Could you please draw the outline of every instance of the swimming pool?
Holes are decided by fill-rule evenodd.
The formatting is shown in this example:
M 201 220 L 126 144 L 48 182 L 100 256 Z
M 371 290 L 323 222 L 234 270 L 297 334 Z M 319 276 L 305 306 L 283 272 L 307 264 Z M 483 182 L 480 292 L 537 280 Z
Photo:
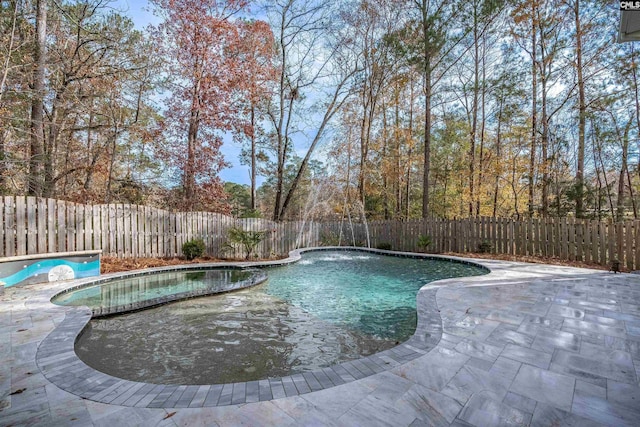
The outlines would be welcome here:
M 76 352 L 83 361 L 98 370 L 121 378 L 163 384 L 208 384 L 244 381 L 289 375 L 309 371 L 365 356 L 393 347 L 411 336 L 416 326 L 416 294 L 424 284 L 438 279 L 484 274 L 487 270 L 471 265 L 443 260 L 403 258 L 351 250 L 306 252 L 298 263 L 267 269 L 269 281 L 253 287 L 225 294 L 179 302 L 139 312 L 91 321 L 76 341 Z

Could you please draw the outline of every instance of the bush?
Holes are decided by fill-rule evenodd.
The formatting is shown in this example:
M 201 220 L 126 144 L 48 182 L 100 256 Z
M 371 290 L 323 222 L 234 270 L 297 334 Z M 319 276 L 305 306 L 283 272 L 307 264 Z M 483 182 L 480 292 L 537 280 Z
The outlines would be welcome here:
M 376 247 L 377 249 L 384 250 L 392 250 L 392 246 L 390 243 L 384 242 L 380 242 Z
M 426 235 L 422 235 L 418 237 L 417 245 L 418 247 L 424 251 L 425 251 L 432 241 L 430 236 Z
M 483 240 L 478 246 L 478 252 L 481 253 L 489 253 L 493 249 L 493 245 L 490 241 L 486 240 Z
M 321 232 L 320 237 L 320 246 L 338 246 L 339 240 L 338 236 L 333 233 L 329 233 Z
M 245 254 L 245 259 L 249 259 L 252 253 L 257 246 L 265 237 L 267 231 L 245 231 L 237 227 L 228 229 L 228 237 L 229 241 L 233 244 L 238 244 L 243 246 Z
M 182 246 L 182 250 L 184 257 L 188 260 L 192 260 L 203 255 L 205 251 L 206 247 L 204 241 L 201 239 L 194 239 L 184 243 Z

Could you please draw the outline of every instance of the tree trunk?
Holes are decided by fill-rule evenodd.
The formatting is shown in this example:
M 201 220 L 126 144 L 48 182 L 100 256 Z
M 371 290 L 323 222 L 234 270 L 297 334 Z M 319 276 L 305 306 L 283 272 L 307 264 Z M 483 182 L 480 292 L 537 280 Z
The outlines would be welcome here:
M 338 112 L 348 97 L 342 95 L 342 90 L 356 71 L 355 69 L 345 75 L 340 83 L 336 87 L 331 100 L 327 106 L 321 123 L 314 138 L 311 143 L 300 165 L 283 202 L 277 217 L 279 219 L 283 218 L 302 178 L 313 153 L 318 144 L 321 140 L 324 134 L 325 129 L 336 112 Z M 288 115 L 291 117 L 291 110 Z M 288 133 L 288 124 L 287 126 L 287 135 Z
M 499 105 L 497 120 L 496 141 L 496 167 L 494 184 L 493 205 L 493 209 L 492 214 L 495 218 L 497 214 L 497 210 L 499 187 L 499 180 L 501 173 L 502 152 L 501 151 L 501 130 L 502 122 L 503 106 L 503 102 L 501 98 Z
M 112 190 L 113 176 L 113 172 L 115 164 L 116 155 L 117 147 L 117 141 L 119 134 L 119 130 L 117 122 L 114 122 L 113 136 L 112 140 L 111 149 L 111 153 L 109 165 L 109 169 L 106 190 L 105 203 L 111 203 L 113 194 Z M 188 206 L 183 209 L 187 210 L 191 210 Z
M 549 76 L 545 59 L 545 54 L 544 47 L 541 48 L 542 65 L 543 69 L 541 75 L 541 100 L 542 104 L 541 109 L 541 113 L 542 131 L 540 144 L 541 148 L 542 183 L 541 206 L 541 215 L 545 218 L 548 214 L 548 192 L 549 172 L 548 155 L 549 133 L 549 118 L 547 112 L 547 80 Z
M 621 150 L 622 161 L 619 174 L 617 199 L 616 208 L 616 217 L 617 221 L 621 221 L 624 219 L 625 207 L 625 182 L 628 172 L 628 157 L 629 135 L 631 124 L 631 119 L 625 127 L 624 133 L 621 136 L 616 123 L 616 130 L 621 141 L 621 145 L 622 151 Z
M 388 150 L 387 127 L 387 120 L 386 107 L 384 101 L 382 104 L 382 112 L 383 116 L 382 123 L 383 127 L 382 146 L 382 153 L 381 168 L 383 172 L 382 175 L 382 192 L 384 216 L 385 220 L 389 220 L 391 218 L 389 204 L 388 179 L 387 166 L 388 162 L 387 160 L 389 156 Z
M 482 56 L 481 60 L 482 68 L 480 112 L 480 141 L 479 154 L 478 177 L 478 182 L 476 206 L 476 215 L 481 216 L 481 201 L 480 201 L 483 179 L 484 181 L 484 155 L 485 137 L 486 115 L 486 37 L 483 33 L 482 42 Z
M 477 123 L 478 113 L 479 78 L 479 55 L 477 11 L 474 10 L 474 26 L 473 30 L 474 40 L 474 79 L 471 118 L 469 158 L 469 216 L 474 216 L 475 191 L 475 168 Z
M 184 201 L 183 208 L 188 211 L 193 209 L 195 201 L 195 162 L 197 138 L 199 123 L 199 111 L 195 109 L 192 110 L 189 122 L 187 148 L 187 159 L 184 172 Z M 114 153 L 116 147 L 114 142 Z
M 425 69 L 424 83 L 425 87 L 425 107 L 424 130 L 424 160 L 423 183 L 422 217 L 426 218 L 430 215 L 429 202 L 429 184 L 430 162 L 431 126 L 431 78 L 428 60 Z
M 637 131 L 640 135 L 640 97 L 637 72 L 637 67 L 636 52 L 632 43 L 631 43 L 631 52 L 632 64 L 635 65 L 631 67 L 631 73 L 633 86 L 634 90 L 635 112 L 635 116 Z M 638 156 L 637 169 L 637 173 L 640 178 L 640 156 Z M 640 153 L 640 137 L 637 142 L 637 149 Z
M 583 80 L 582 51 L 582 35 L 579 7 L 580 0 L 575 0 L 574 13 L 576 32 L 576 59 L 578 94 L 579 96 L 578 147 L 576 171 L 576 218 L 584 218 L 584 190 L 585 146 L 586 108 L 584 78 Z
M 401 176 L 400 155 L 401 138 L 400 125 L 399 102 L 400 89 L 398 85 L 396 88 L 395 111 L 395 125 L 394 134 L 395 138 L 393 148 L 394 146 L 394 193 L 396 201 L 395 208 L 395 215 L 397 219 L 401 216 L 402 208 Z
M 0 80 L 0 106 L 2 105 L 1 101 L 5 90 L 5 86 L 9 71 L 10 67 L 10 61 L 12 56 L 13 48 L 16 37 L 16 26 L 18 14 L 18 10 L 19 2 L 16 0 L 13 1 L 13 11 L 11 23 L 10 37 L 6 55 L 5 60 L 3 66 L 2 77 Z M 0 180 L 4 179 L 0 173 Z M 4 152 L 0 151 L 0 155 Z M 0 183 L 1 186 L 1 180 Z
M 278 93 L 279 99 L 277 119 L 273 119 L 274 124 L 277 137 L 277 157 L 276 184 L 273 214 L 273 221 L 280 221 L 280 213 L 284 181 L 284 164 L 286 159 L 285 146 L 288 135 L 284 134 L 285 130 L 284 126 L 285 114 L 286 109 L 285 105 L 287 85 L 286 65 L 288 60 L 287 51 L 287 44 L 285 41 L 285 35 L 287 27 L 286 20 L 287 12 L 285 8 L 282 13 L 279 31 L 279 45 L 281 56 L 280 58 L 279 83 Z M 294 101 L 293 97 L 290 101 L 290 109 Z
M 532 217 L 534 213 L 534 191 L 535 169 L 535 161 L 537 145 L 536 143 L 537 121 L 537 74 L 536 70 L 537 56 L 537 29 L 536 18 L 535 16 L 537 12 L 536 7 L 536 3 L 532 1 L 532 49 L 531 53 L 532 63 L 532 125 L 531 132 L 530 153 L 528 179 L 528 194 L 529 198 L 528 203 L 528 212 L 530 217 Z
M 360 164 L 358 180 L 358 191 L 359 199 L 364 205 L 365 201 L 365 179 L 367 162 L 368 152 L 368 140 L 367 133 L 368 123 L 367 125 L 368 118 L 368 114 L 366 110 L 366 103 L 365 108 L 363 112 L 363 117 L 361 122 L 360 137 Z
M 32 88 L 33 90 L 33 97 L 31 105 L 30 136 L 30 152 L 27 194 L 37 196 L 42 196 L 44 181 L 44 103 L 46 56 L 46 25 L 47 9 L 46 0 L 37 0 L 36 9 L 36 40 L 34 56 L 34 64 Z
M 406 211 L 406 218 L 409 219 L 410 217 L 410 192 L 411 172 L 412 156 L 413 134 L 413 105 L 414 99 L 413 84 L 413 80 L 410 80 L 410 90 L 409 113 L 408 134 L 409 140 L 407 158 L 407 170 L 405 187 Z
M 256 207 L 256 152 L 255 129 L 255 106 L 252 101 L 251 110 L 251 130 L 252 128 L 251 137 L 251 197 L 250 208 L 255 211 Z

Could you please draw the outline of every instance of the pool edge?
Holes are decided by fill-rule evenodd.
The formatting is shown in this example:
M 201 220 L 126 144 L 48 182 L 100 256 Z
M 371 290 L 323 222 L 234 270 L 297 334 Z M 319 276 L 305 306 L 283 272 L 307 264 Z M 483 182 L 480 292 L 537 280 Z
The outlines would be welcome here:
M 469 276 L 430 282 L 418 290 L 417 301 L 418 324 L 414 333 L 408 340 L 392 348 L 375 354 L 314 371 L 277 378 L 235 383 L 207 385 L 166 385 L 137 382 L 114 377 L 91 368 L 78 358 L 74 349 L 75 342 L 91 318 L 91 310 L 86 307 L 59 306 L 47 301 L 53 306 L 65 312 L 65 318 L 38 346 L 36 357 L 37 366 L 48 381 L 70 393 L 93 401 L 124 406 L 153 408 L 206 407 L 224 406 L 270 400 L 304 394 L 327 389 L 393 369 L 426 354 L 438 345 L 442 337 L 443 325 L 437 306 L 436 293 L 441 288 L 475 276 Z M 446 260 L 477 266 L 487 271 L 491 276 L 491 268 L 481 263 L 463 258 L 428 254 L 389 251 L 357 247 L 320 247 L 292 250 L 286 259 L 262 262 L 231 262 L 159 267 L 122 273 L 115 273 L 101 277 L 99 281 L 113 280 L 164 271 L 175 271 L 207 267 L 228 268 L 266 267 L 289 264 L 300 260 L 302 253 L 312 251 L 341 250 L 355 250 L 399 257 Z M 58 283 L 49 298 L 70 289 L 96 282 L 96 280 L 80 280 Z M 188 406 L 181 406 L 186 399 L 181 399 L 183 394 L 190 396 Z

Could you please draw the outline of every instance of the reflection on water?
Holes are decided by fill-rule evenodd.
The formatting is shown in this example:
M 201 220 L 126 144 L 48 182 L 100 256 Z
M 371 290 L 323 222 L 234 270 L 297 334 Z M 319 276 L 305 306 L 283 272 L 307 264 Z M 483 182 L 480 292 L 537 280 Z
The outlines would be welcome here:
M 99 285 L 83 288 L 57 296 L 52 302 L 62 305 L 87 306 L 91 308 L 104 308 L 120 306 L 154 299 L 169 295 L 205 290 L 213 292 L 220 291 L 228 288 L 230 284 L 248 279 L 251 275 L 249 271 L 231 270 L 208 270 L 204 271 L 172 272 L 153 274 L 109 282 Z
M 231 293 L 180 302 L 140 312 L 91 321 L 76 343 L 76 351 L 82 360 L 98 370 L 126 379 L 165 384 L 209 384 L 244 381 L 284 376 L 328 366 L 375 353 L 394 346 L 412 336 L 416 326 L 416 294 L 422 285 L 443 278 L 485 274 L 484 270 L 469 265 L 440 261 L 400 258 L 345 251 L 341 252 L 315 252 L 304 254 L 302 262 L 267 270 L 270 279 L 264 284 Z

